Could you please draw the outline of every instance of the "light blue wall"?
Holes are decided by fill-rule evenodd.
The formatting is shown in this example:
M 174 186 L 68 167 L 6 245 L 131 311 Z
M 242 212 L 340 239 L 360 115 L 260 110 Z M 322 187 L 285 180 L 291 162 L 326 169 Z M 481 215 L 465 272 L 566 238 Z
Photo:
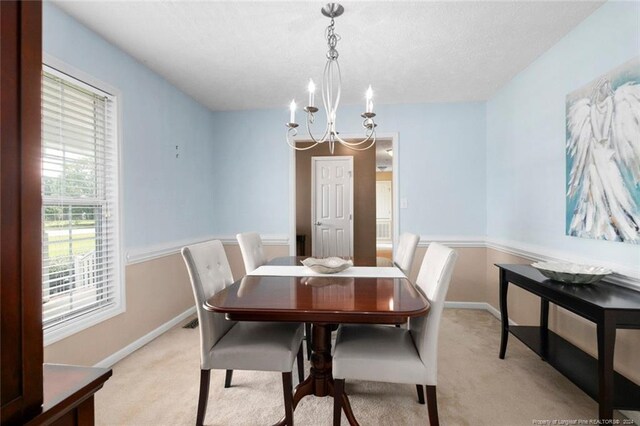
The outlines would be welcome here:
M 400 229 L 425 235 L 472 236 L 485 235 L 486 217 L 485 190 L 485 103 L 454 103 L 450 104 L 422 104 L 384 105 L 376 107 L 378 129 L 380 133 L 399 133 L 397 156 L 399 163 L 399 196 L 408 200 L 408 209 L 400 209 Z M 285 105 L 282 109 L 213 113 L 217 135 L 217 182 L 223 184 L 214 186 L 216 205 L 217 230 L 223 234 L 252 230 L 267 234 L 289 234 L 289 148 L 285 140 L 285 123 L 288 119 L 288 111 Z M 340 107 L 338 129 L 342 134 L 355 135 L 363 134 L 360 115 L 362 107 Z M 325 118 L 319 116 L 316 123 L 321 124 Z M 302 121 L 302 113 L 298 112 L 298 122 Z
M 43 50 L 58 59 L 120 90 L 122 95 L 119 101 L 122 120 L 122 193 L 125 250 L 213 234 L 216 216 L 212 187 L 215 181 L 212 162 L 214 157 L 213 139 L 215 130 L 211 111 L 194 101 L 156 74 L 76 21 L 49 2 L 45 2 L 43 13 Z M 180 145 L 180 155 L 177 159 L 175 145 Z
M 535 245 L 573 255 L 610 262 L 637 269 L 640 265 L 640 247 L 636 245 L 583 239 L 565 236 L 565 98 L 567 94 L 583 86 L 602 74 L 640 54 L 640 2 L 610 2 L 603 5 L 559 42 L 499 91 L 487 104 L 487 233 L 491 237 Z
M 140 248 L 194 237 L 254 230 L 267 234 L 288 234 L 289 228 L 289 150 L 284 138 L 288 109 L 212 113 L 144 66 L 79 23 L 52 4 L 44 2 L 44 52 L 121 90 L 123 206 L 125 249 Z M 485 190 L 485 103 L 462 104 L 428 104 L 377 106 L 379 132 L 399 134 L 399 169 L 400 197 L 408 199 L 408 208 L 401 210 L 400 229 L 427 235 L 484 235 L 486 219 Z M 340 131 L 350 134 L 362 134 L 360 107 L 342 107 L 340 111 Z M 180 158 L 175 158 L 175 144 L 180 145 Z

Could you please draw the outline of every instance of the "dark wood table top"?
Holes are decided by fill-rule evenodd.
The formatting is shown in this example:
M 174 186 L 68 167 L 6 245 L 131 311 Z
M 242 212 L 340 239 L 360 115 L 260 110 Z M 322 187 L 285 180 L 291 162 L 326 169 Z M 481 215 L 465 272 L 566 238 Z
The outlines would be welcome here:
M 405 278 L 355 278 L 326 275 L 310 277 L 247 276 L 229 286 L 206 301 L 205 308 L 215 312 L 225 313 L 229 319 L 263 321 L 284 321 L 330 323 L 380 323 L 397 324 L 405 322 L 407 317 L 423 316 L 428 313 L 430 306 L 422 291 Z M 286 265 L 297 264 L 298 258 L 281 258 L 268 263 L 272 265 Z

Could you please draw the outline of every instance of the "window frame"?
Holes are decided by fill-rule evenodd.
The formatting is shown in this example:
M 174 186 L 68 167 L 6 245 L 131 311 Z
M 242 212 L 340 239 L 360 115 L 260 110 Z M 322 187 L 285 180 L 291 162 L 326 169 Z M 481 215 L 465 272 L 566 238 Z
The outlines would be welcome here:
M 116 139 L 113 144 L 115 165 L 114 175 L 115 181 L 113 187 L 115 192 L 114 197 L 116 204 L 116 217 L 113 221 L 114 229 L 113 239 L 115 247 L 114 254 L 115 283 L 113 287 L 115 304 L 110 307 L 98 309 L 64 321 L 60 324 L 43 331 L 44 347 L 69 337 L 81 331 L 94 326 L 108 319 L 125 312 L 126 308 L 125 262 L 123 246 L 123 225 L 122 132 L 122 94 L 120 90 L 100 80 L 95 77 L 43 52 L 43 59 L 42 70 L 73 83 L 88 90 L 101 92 L 112 99 L 112 133 Z

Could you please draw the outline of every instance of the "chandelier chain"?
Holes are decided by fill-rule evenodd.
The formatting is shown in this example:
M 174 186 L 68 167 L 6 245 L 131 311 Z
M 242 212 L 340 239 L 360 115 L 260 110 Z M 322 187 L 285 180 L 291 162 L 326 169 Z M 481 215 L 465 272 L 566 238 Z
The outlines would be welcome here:
M 327 58 L 331 60 L 337 60 L 339 54 L 336 48 L 337 44 L 341 37 L 335 32 L 335 22 L 332 17 L 330 25 L 326 28 L 325 35 L 329 49 L 327 53 Z

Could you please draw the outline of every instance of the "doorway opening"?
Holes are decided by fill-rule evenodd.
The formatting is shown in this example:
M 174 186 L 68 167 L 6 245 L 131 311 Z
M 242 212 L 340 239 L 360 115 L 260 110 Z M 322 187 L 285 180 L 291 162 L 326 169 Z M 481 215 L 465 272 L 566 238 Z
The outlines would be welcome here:
M 393 210 L 393 202 L 394 198 L 393 187 L 393 148 L 391 140 L 381 140 L 376 142 L 376 174 L 375 172 L 376 186 L 376 254 L 377 258 L 392 260 L 393 256 L 393 223 L 394 219 Z
M 336 143 L 334 155 L 330 154 L 326 143 L 304 151 L 291 150 L 290 157 L 290 220 L 291 225 L 290 238 L 291 243 L 290 254 L 299 256 L 310 257 L 344 256 L 353 258 L 358 265 L 370 265 L 387 264 L 392 257 L 393 243 L 397 238 L 398 229 L 396 219 L 397 215 L 396 196 L 397 177 L 393 173 L 397 168 L 393 152 L 397 139 L 395 134 L 377 138 L 376 146 L 364 151 L 354 151 Z M 350 159 L 352 168 L 342 167 L 331 162 L 340 159 Z M 310 142 L 301 139 L 295 143 L 301 147 L 310 146 Z M 323 170 L 326 175 L 318 180 L 317 176 Z M 342 136 L 346 140 L 352 139 Z M 350 245 L 350 250 L 345 249 Z

